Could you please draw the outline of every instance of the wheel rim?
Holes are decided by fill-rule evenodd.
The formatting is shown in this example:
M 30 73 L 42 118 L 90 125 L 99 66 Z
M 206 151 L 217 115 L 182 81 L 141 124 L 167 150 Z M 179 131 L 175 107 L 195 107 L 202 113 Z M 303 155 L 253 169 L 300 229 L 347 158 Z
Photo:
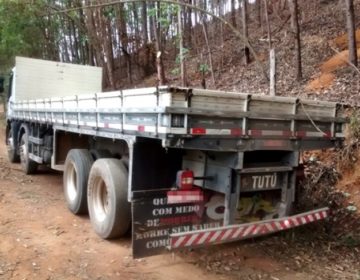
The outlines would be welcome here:
M 28 150 L 27 149 L 26 140 L 25 142 L 24 136 L 22 136 L 20 144 L 20 159 L 23 166 L 27 165 L 26 164 Z
M 94 185 L 92 199 L 93 208 L 96 219 L 101 222 L 105 220 L 110 208 L 109 197 L 106 185 L 103 179 L 99 177 L 95 179 Z
M 77 171 L 74 163 L 72 161 L 68 166 L 66 171 L 67 175 L 66 180 L 66 192 L 68 197 L 70 201 L 74 201 L 76 199 L 78 191 L 77 184 Z

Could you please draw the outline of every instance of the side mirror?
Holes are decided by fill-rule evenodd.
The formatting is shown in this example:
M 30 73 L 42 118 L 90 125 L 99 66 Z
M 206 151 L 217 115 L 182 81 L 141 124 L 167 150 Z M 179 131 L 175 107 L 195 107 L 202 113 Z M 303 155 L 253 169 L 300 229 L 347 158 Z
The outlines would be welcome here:
M 4 79 L 5 81 L 4 77 L 1 77 L 0 75 L 0 93 L 3 93 L 4 91 Z

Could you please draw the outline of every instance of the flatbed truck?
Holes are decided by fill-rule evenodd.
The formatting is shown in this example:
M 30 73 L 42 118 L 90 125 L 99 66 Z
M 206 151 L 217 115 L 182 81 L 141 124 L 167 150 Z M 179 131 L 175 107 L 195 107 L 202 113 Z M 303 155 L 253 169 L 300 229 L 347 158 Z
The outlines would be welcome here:
M 167 86 L 102 92 L 101 86 L 102 74 L 101 68 L 17 57 L 10 81 L 6 120 L 6 141 L 10 162 L 20 162 L 25 174 L 35 174 L 39 165 L 46 165 L 63 172 L 63 185 L 66 204 L 70 211 L 76 215 L 88 213 L 95 232 L 102 238 L 107 239 L 120 237 L 131 231 L 133 258 L 140 258 L 173 250 L 229 242 L 273 233 L 328 218 L 329 211 L 326 207 L 294 215 L 292 211 L 296 197 L 296 183 L 301 151 L 329 148 L 343 144 L 346 121 L 345 106 L 331 102 L 307 100 L 290 97 L 274 97 L 252 94 Z

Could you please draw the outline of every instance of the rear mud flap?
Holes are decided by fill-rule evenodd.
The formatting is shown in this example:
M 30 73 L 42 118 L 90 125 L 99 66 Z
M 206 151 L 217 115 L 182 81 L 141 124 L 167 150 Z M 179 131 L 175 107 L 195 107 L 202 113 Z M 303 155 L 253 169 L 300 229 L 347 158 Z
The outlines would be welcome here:
M 224 196 L 208 191 L 200 195 L 196 191 L 194 196 L 187 193 L 180 196 L 170 190 L 153 190 L 155 191 L 133 192 L 132 211 L 132 242 L 133 258 L 140 258 L 164 253 L 174 249 L 203 246 L 234 241 L 273 233 L 324 219 L 328 217 L 329 208 L 324 208 L 288 217 L 274 219 L 273 209 L 262 200 L 258 204 L 254 198 L 248 206 L 249 199 L 240 200 L 241 208 L 237 210 L 241 217 L 237 220 L 240 224 L 228 226 L 223 226 L 224 212 Z M 262 220 L 254 221 L 255 217 L 264 212 Z M 247 208 L 254 210 L 253 215 L 249 215 Z M 186 199 L 195 199 L 199 200 L 186 202 Z
M 168 203 L 168 194 L 174 194 L 166 190 L 155 190 L 157 191 L 133 192 L 132 213 L 132 246 L 134 258 L 140 258 L 167 252 L 170 245 L 170 235 L 179 232 L 187 232 L 197 230 L 221 227 L 223 224 L 223 213 L 218 213 L 213 209 L 218 205 L 208 196 L 198 201 Z

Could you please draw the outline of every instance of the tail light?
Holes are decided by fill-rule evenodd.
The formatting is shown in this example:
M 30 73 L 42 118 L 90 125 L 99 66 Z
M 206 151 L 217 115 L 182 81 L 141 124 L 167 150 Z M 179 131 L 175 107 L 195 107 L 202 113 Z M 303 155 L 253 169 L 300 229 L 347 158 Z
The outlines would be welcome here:
M 194 180 L 194 175 L 193 171 L 189 170 L 182 170 L 177 172 L 177 177 L 176 184 L 178 188 L 184 190 L 188 190 L 192 189 Z

